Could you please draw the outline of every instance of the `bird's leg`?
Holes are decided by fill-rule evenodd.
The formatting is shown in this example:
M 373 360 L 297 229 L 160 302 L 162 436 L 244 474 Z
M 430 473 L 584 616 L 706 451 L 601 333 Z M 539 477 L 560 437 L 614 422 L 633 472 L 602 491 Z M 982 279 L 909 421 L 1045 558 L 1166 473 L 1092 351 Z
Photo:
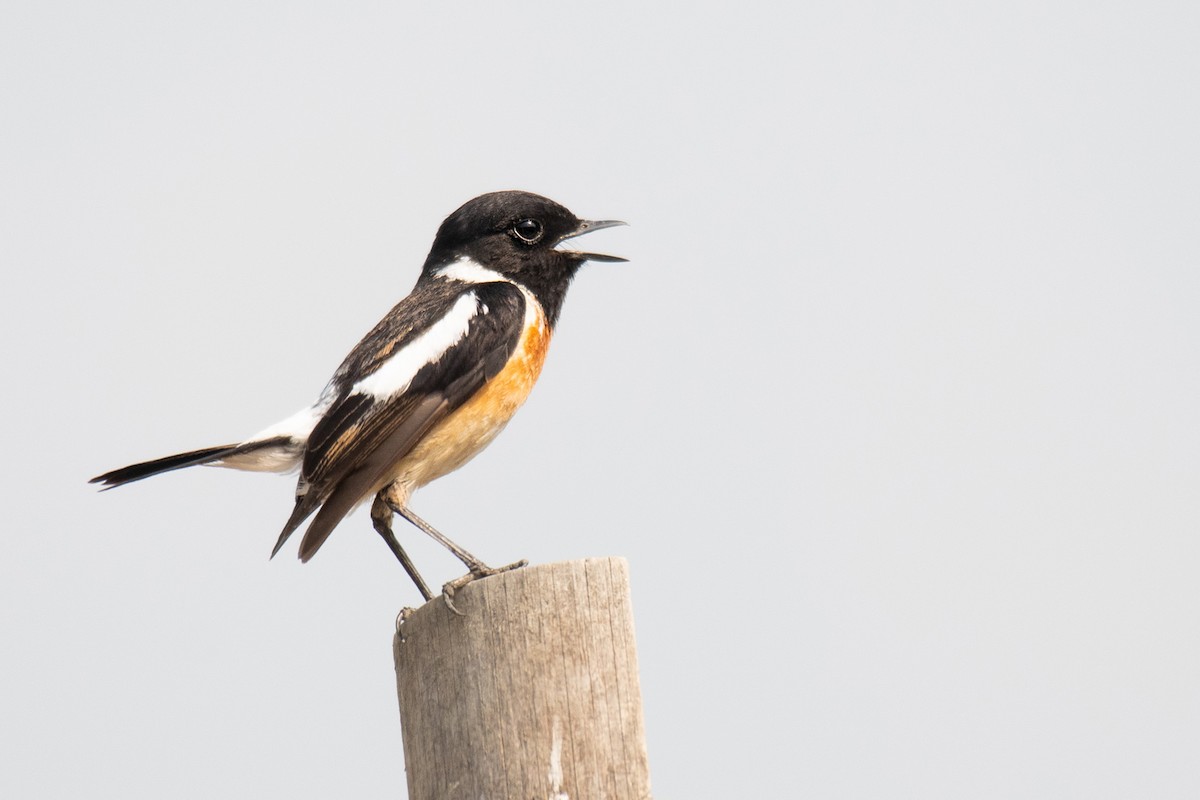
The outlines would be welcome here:
M 479 559 L 438 531 L 406 507 L 398 504 L 391 504 L 390 509 L 407 520 L 447 549 L 454 555 L 472 572 L 487 572 L 491 569 Z
M 375 530 L 381 535 L 389 548 L 396 557 L 409 576 L 414 582 L 425 601 L 432 599 L 432 595 L 427 585 L 416 569 L 410 558 L 395 537 L 391 528 L 392 508 L 383 498 L 381 493 L 375 499 L 372 505 L 371 516 Z
M 383 498 L 393 511 L 406 519 L 419 529 L 444 546 L 464 564 L 469 571 L 466 575 L 443 585 L 443 596 L 448 607 L 456 613 L 461 614 L 451 601 L 456 591 L 474 580 L 527 566 L 528 562 L 523 560 L 497 568 L 491 568 L 460 546 L 438 531 L 402 504 L 389 497 Z
M 438 531 L 406 507 L 392 504 L 390 509 L 403 517 L 446 548 L 462 562 L 475 577 L 485 577 L 518 568 L 528 564 L 524 560 L 498 568 L 491 568 L 460 546 Z

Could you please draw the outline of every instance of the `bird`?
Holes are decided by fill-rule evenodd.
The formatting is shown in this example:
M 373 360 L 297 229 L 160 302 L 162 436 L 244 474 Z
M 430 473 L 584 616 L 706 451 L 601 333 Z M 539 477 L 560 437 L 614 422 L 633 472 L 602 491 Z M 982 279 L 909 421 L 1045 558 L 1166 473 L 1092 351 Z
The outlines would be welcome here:
M 473 198 L 449 215 L 440 226 L 414 288 L 350 351 L 313 404 L 242 441 L 179 453 L 105 472 L 89 481 L 107 490 L 180 468 L 202 465 L 250 471 L 298 472 L 294 507 L 276 541 L 271 557 L 309 520 L 298 550 L 300 561 L 309 562 L 342 520 L 356 507 L 371 501 L 371 522 L 427 602 L 433 595 L 392 531 L 393 515 L 399 515 L 448 549 L 467 567 L 467 575 L 442 587 L 448 605 L 455 591 L 470 581 L 526 565 L 524 561 L 492 569 L 414 513 L 408 505 L 416 490 L 466 464 L 499 434 L 527 398 L 540 373 L 571 281 L 585 262 L 626 262 L 622 257 L 569 249 L 563 244 L 586 233 L 627 224 L 617 220 L 583 220 L 551 199 L 525 191 L 498 191 Z

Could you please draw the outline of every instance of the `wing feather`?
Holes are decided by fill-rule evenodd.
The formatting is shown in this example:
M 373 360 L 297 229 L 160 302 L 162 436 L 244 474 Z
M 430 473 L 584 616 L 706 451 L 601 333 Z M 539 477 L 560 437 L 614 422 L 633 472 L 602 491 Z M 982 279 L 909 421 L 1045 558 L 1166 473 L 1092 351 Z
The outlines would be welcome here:
M 419 368 L 403 390 L 383 398 L 354 389 L 363 378 L 375 372 L 429 328 L 391 317 L 430 311 L 430 306 L 419 309 L 398 305 L 347 358 L 333 380 L 338 395 L 311 433 L 302 464 L 296 507 L 280 535 L 274 552 L 313 512 L 317 512 L 301 543 L 300 558 L 307 562 L 341 520 L 385 480 L 390 472 L 436 424 L 464 403 L 501 370 L 517 346 L 524 328 L 525 300 L 519 286 L 500 282 L 477 285 L 451 284 L 453 291 L 442 292 L 433 311 L 443 317 L 468 291 L 475 294 L 479 307 L 461 338 L 443 350 L 436 359 Z

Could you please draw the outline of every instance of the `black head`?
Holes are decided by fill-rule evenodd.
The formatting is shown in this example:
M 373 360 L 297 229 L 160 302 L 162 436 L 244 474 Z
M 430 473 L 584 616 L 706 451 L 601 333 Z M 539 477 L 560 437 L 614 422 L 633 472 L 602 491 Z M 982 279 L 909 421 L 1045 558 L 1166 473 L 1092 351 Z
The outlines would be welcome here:
M 482 195 L 469 201 L 450 215 L 440 227 L 425 265 L 424 275 L 431 276 L 459 259 L 468 258 L 485 268 L 522 284 L 535 293 L 545 303 L 556 295 L 559 303 L 573 275 L 585 261 L 626 261 L 619 257 L 563 249 L 558 246 L 567 239 L 595 230 L 625 223 L 614 221 L 582 221 L 564 207 L 545 197 L 522 191 L 503 191 Z

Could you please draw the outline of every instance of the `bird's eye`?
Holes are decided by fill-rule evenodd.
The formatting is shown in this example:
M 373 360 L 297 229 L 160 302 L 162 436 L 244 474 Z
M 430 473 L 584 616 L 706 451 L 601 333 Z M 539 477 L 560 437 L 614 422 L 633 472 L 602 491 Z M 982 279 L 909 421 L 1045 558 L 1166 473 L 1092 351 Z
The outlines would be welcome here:
M 540 221 L 533 219 L 524 219 L 515 223 L 513 227 L 513 233 L 524 243 L 530 245 L 537 243 L 544 236 L 544 228 Z

